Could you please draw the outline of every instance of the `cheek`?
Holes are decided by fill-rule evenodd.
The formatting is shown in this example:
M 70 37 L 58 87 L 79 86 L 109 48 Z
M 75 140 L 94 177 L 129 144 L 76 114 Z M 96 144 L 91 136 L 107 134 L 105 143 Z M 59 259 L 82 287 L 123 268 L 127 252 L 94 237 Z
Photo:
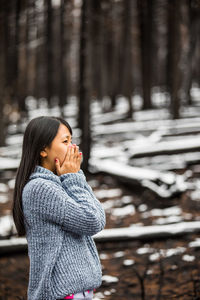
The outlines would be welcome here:
M 61 147 L 60 148 L 58 151 L 57 156 L 62 164 L 64 160 L 67 152 L 67 148 L 66 145 L 64 145 Z

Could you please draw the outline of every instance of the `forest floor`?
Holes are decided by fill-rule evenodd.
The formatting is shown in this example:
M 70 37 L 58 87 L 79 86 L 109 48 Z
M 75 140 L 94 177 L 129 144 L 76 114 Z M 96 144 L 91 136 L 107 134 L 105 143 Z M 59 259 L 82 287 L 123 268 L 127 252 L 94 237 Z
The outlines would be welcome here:
M 160 226 L 168 224 L 173 225 L 185 222 L 200 221 L 200 156 L 199 152 L 200 130 L 200 105 L 183 108 L 181 120 L 171 120 L 166 110 L 138 111 L 134 114 L 135 120 L 127 122 L 123 113 L 124 101 L 115 112 L 102 113 L 99 109 L 93 115 L 94 128 L 93 137 L 95 142 L 92 149 L 92 157 L 102 162 L 111 159 L 116 162 L 123 163 L 129 166 L 141 168 L 140 177 L 142 172 L 148 168 L 152 174 L 156 170 L 163 172 L 183 175 L 184 187 L 193 185 L 193 189 L 184 189 L 180 191 L 175 184 L 170 197 L 159 197 L 159 191 L 168 191 L 168 185 L 160 180 L 148 181 L 150 188 L 145 187 L 144 180 L 139 183 L 122 181 L 117 177 L 101 172 L 88 175 L 87 180 L 105 209 L 107 222 L 105 229 L 129 227 L 135 228 L 156 225 Z M 95 292 L 94 300 L 141 300 L 200 299 L 200 233 L 186 233 L 178 236 L 170 237 L 159 236 L 153 239 L 151 235 L 146 239 L 130 239 L 102 242 L 96 242 L 102 265 L 103 277 L 102 285 Z M 7 140 L 7 147 L 0 149 L 0 239 L 5 239 L 12 235 L 10 214 L 15 172 L 19 162 L 22 134 L 23 130 L 13 125 L 10 129 L 10 135 Z M 14 253 L 0 256 L 0 300 L 26 300 L 29 271 L 29 260 L 26 252 Z M 66 112 L 74 112 L 72 116 L 67 116 L 68 122 L 74 124 L 76 112 L 73 102 L 66 108 Z M 29 118 L 48 113 L 43 111 L 31 110 Z M 75 143 L 79 144 L 78 131 L 75 130 Z M 188 145 L 192 149 L 186 149 Z M 143 157 L 137 155 L 142 153 Z M 186 173 L 190 175 L 184 177 Z M 166 179 L 166 175 L 161 177 Z M 121 170 L 117 170 L 119 174 Z
M 103 282 L 101 286 L 95 293 L 94 300 L 102 299 L 111 300 L 121 299 L 124 300 L 144 299 L 148 300 L 169 299 L 200 299 L 200 269 L 199 234 L 194 233 L 174 238 L 162 238 L 154 240 L 150 239 L 141 241 L 137 240 L 130 240 L 111 242 L 98 242 L 97 245 L 103 269 Z M 99 199 L 103 204 L 106 212 L 107 221 L 106 228 L 112 228 L 127 227 L 136 224 L 152 225 L 173 216 L 174 210 L 174 218 L 179 218 L 193 220 L 198 218 L 200 209 L 200 202 L 191 200 L 187 191 L 175 198 L 161 201 L 150 191 L 146 190 L 140 191 L 135 190 L 130 187 L 120 183 L 117 179 L 104 174 L 86 176 L 88 181 Z M 26 253 L 14 253 L 12 254 L 0 257 L 0 300 L 4 300 L 27 299 L 26 295 L 28 283 L 29 260 Z M 11 201 L 4 204 L 0 204 L 0 211 L 11 209 Z M 124 208 L 128 208 L 126 212 L 122 213 Z M 121 207 L 121 214 L 118 212 Z

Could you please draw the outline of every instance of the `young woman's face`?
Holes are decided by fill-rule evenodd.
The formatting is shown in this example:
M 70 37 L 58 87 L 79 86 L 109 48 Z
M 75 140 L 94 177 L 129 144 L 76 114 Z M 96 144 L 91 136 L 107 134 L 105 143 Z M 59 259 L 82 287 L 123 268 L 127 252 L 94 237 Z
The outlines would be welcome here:
M 43 156 L 42 162 L 42 166 L 54 172 L 55 170 L 55 158 L 58 158 L 61 166 L 64 160 L 67 151 L 67 147 L 71 144 L 72 140 L 72 137 L 69 130 L 64 124 L 60 124 L 57 134 L 53 140 L 50 146 L 51 147 L 46 147 L 41 153 L 42 158 Z

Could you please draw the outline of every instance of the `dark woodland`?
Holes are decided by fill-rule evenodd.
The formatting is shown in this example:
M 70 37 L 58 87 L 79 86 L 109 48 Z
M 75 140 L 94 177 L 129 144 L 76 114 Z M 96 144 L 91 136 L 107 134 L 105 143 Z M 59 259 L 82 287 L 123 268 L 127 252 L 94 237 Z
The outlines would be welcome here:
M 180 107 L 185 104 L 190 105 L 192 101 L 190 91 L 193 84 L 199 85 L 200 71 L 199 39 L 200 33 L 200 4 L 199 0 L 170 1 L 166 0 L 135 0 L 117 1 L 111 0 L 91 1 L 87 0 L 83 1 L 63 0 L 59 1 L 21 0 L 2 0 L 0 4 L 0 69 L 1 133 L 2 131 L 0 144 L 3 145 L 7 125 L 12 121 L 10 111 L 16 111 L 16 122 L 27 116 L 26 99 L 30 95 L 38 99 L 47 98 L 49 108 L 59 104 L 61 116 L 63 112 L 63 106 L 68 102 L 68 97 L 72 95 L 76 96 L 79 102 L 79 113 L 78 117 L 79 128 L 83 129 L 83 140 L 90 139 L 90 103 L 94 98 L 101 102 L 105 110 L 113 111 L 118 96 L 123 95 L 127 100 L 129 107 L 127 118 L 134 119 L 132 96 L 138 94 L 143 97 L 142 110 L 153 108 L 151 97 L 155 88 L 163 91 L 168 94 L 168 101 L 165 105 L 169 110 L 173 119 L 180 118 Z M 88 152 L 87 147 L 83 145 L 83 149 Z M 103 100 L 106 96 L 106 106 Z
M 106 213 L 107 223 L 102 235 L 95 237 L 102 265 L 103 277 L 102 285 L 96 292 L 93 300 L 169 300 L 173 299 L 190 300 L 200 300 L 200 236 L 200 153 L 200 0 L 0 0 L 0 189 L 0 300 L 26 300 L 29 265 L 26 242 L 22 239 L 18 238 L 10 217 L 14 179 L 19 162 L 22 137 L 27 123 L 32 117 L 44 112 L 49 115 L 58 115 L 69 121 L 74 131 L 74 142 L 78 144 L 83 154 L 82 168 L 97 197 L 101 201 Z

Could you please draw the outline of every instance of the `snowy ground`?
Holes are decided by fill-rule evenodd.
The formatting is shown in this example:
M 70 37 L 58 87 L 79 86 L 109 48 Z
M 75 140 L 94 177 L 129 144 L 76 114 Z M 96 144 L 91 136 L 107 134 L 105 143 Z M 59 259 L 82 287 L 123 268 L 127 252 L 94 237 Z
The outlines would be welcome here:
M 141 103 L 141 99 L 138 95 L 133 97 L 134 111 L 134 120 L 126 120 L 125 116 L 129 105 L 124 97 L 119 98 L 114 112 L 103 112 L 99 102 L 93 101 L 91 107 L 93 141 L 90 162 L 90 171 L 94 173 L 101 171 L 112 176 L 117 176 L 125 182 L 129 182 L 133 187 L 141 186 L 145 189 L 152 190 L 155 194 L 164 199 L 169 198 L 186 191 L 190 192 L 191 198 L 197 201 L 200 197 L 200 182 L 198 177 L 200 161 L 200 154 L 198 150 L 200 146 L 200 101 L 200 91 L 196 86 L 192 90 L 194 105 L 190 107 L 183 106 L 181 110 L 182 119 L 178 120 L 170 120 L 169 110 L 165 107 L 168 105 L 168 95 L 155 89 L 152 97 L 155 108 L 147 111 L 140 111 Z M 24 130 L 28 120 L 23 120 L 19 125 L 11 124 L 8 129 L 9 133 L 6 140 L 6 147 L 0 148 L 0 171 L 2 175 L 2 183 L 0 183 L 0 203 L 6 207 L 6 203 L 10 201 L 14 184 L 14 176 L 20 160 L 22 139 Z M 29 119 L 41 115 L 59 115 L 59 107 L 48 109 L 45 99 L 41 99 L 37 102 L 33 97 L 28 97 L 26 102 L 29 112 Z M 73 128 L 74 143 L 80 144 L 80 131 L 77 127 L 76 116 L 78 110 L 75 97 L 70 97 L 68 103 L 64 108 L 64 113 L 66 118 Z M 0 213 L 0 236 L 5 236 L 10 234 L 12 224 L 9 207 Z M 135 208 L 131 202 L 131 194 L 128 200 L 130 203 L 124 207 L 109 207 L 109 211 L 112 211 L 112 218 L 121 218 L 130 214 L 135 215 Z M 161 217 L 153 223 L 159 225 L 167 223 L 180 222 L 186 219 L 192 219 L 189 215 L 185 216 L 182 214 L 174 216 L 172 213 L 166 218 Z M 109 205 L 117 206 L 117 201 L 112 202 L 109 192 L 100 190 L 97 195 L 101 198 L 101 193 L 107 193 L 107 198 L 111 201 Z M 121 206 L 124 206 L 122 198 Z
M 193 89 L 193 95 L 195 102 L 193 107 L 183 107 L 181 111 L 182 116 L 181 120 L 171 120 L 168 111 L 165 107 L 168 95 L 157 93 L 153 95 L 154 102 L 159 108 L 143 112 L 139 111 L 141 100 L 138 96 L 133 99 L 135 108 L 134 121 L 123 119 L 127 110 L 127 104 L 125 98 L 119 98 L 115 113 L 103 112 L 98 102 L 94 101 L 92 105 L 92 132 L 93 140 L 90 167 L 93 174 L 88 177 L 88 181 L 98 198 L 102 203 L 106 212 L 107 220 L 106 230 L 115 229 L 124 229 L 124 235 L 128 235 L 130 231 L 137 233 L 148 228 L 152 231 L 156 227 L 160 235 L 158 239 L 153 238 L 150 230 L 148 241 L 135 239 L 124 241 L 118 237 L 118 242 L 98 242 L 98 246 L 103 269 L 103 285 L 96 294 L 94 300 L 103 299 L 112 300 L 116 299 L 116 294 L 125 300 L 123 292 L 128 288 L 128 295 L 125 299 L 141 299 L 142 280 L 146 280 L 146 289 L 152 297 L 147 299 L 156 299 L 155 294 L 163 284 L 158 279 L 164 267 L 163 279 L 167 285 L 163 292 L 167 296 L 167 286 L 171 291 L 167 298 L 159 299 L 167 299 L 179 292 L 175 285 L 177 276 L 181 285 L 185 281 L 186 298 L 180 295 L 179 299 L 194 299 L 186 291 L 191 291 L 192 279 L 199 278 L 194 266 L 199 259 L 198 251 L 200 244 L 198 233 L 189 234 L 186 227 L 184 235 L 176 238 L 164 238 L 163 229 L 168 225 L 168 233 L 176 233 L 178 228 L 184 228 L 183 224 L 194 226 L 198 225 L 200 220 L 200 154 L 198 150 L 200 145 L 200 108 L 199 104 L 200 94 L 198 89 Z M 26 122 L 22 120 L 21 126 L 13 124 L 9 128 L 6 147 L 0 148 L 0 239 L 5 239 L 15 234 L 15 230 L 11 216 L 11 203 L 15 173 L 20 159 L 22 138 Z M 59 115 L 59 108 L 47 109 L 45 100 L 41 100 L 38 108 L 34 99 L 29 98 L 29 119 L 41 115 Z M 80 130 L 76 128 L 77 124 L 76 120 L 77 108 L 73 97 L 65 107 L 65 116 L 74 129 L 74 142 L 80 144 Z M 11 260 L 2 259 L 0 263 L 0 267 L 10 266 Z M 28 259 L 24 257 L 25 264 L 24 268 L 28 266 Z M 167 271 L 171 275 L 171 284 L 167 276 Z M 18 268 L 16 259 L 16 270 Z M 28 283 L 26 278 L 24 284 Z M 183 270 L 187 270 L 186 275 Z

